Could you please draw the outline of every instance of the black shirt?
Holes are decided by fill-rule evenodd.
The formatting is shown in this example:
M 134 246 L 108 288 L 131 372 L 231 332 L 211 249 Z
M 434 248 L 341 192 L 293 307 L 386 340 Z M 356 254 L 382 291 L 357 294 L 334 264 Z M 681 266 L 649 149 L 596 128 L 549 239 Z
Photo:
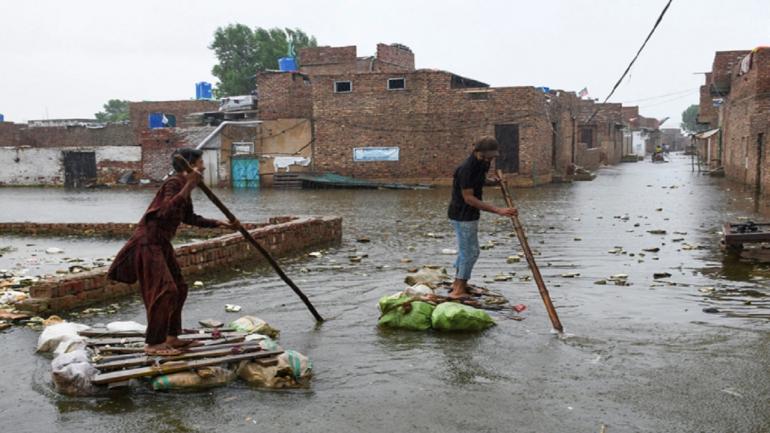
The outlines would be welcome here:
M 472 153 L 461 165 L 457 167 L 454 173 L 452 191 L 452 195 L 448 210 L 448 217 L 453 220 L 460 221 L 474 221 L 480 219 L 480 210 L 465 203 L 462 194 L 463 189 L 473 189 L 473 195 L 480 200 L 482 199 L 482 193 L 488 171 L 490 167 L 489 163 L 485 161 L 477 159 Z

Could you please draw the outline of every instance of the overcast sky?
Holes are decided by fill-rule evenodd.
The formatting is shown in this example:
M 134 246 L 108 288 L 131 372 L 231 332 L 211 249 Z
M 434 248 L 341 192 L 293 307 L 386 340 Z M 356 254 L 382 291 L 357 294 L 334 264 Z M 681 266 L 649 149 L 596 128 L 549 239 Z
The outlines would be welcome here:
M 253 27 L 297 27 L 316 37 L 320 45 L 358 45 L 358 56 L 372 55 L 378 42 L 407 44 L 416 54 L 417 67 L 443 69 L 497 86 L 537 85 L 576 91 L 587 86 L 591 97 L 604 99 L 648 33 L 667 0 L 421 1 L 417 0 L 377 2 L 359 1 L 152 1 L 134 0 L 130 2 L 33 0 L 0 2 L 0 109 L 7 121 L 24 122 L 31 119 L 92 117 L 108 99 L 147 100 L 188 99 L 194 97 L 194 82 L 215 80 L 210 71 L 216 60 L 208 46 L 216 27 L 238 22 Z M 669 127 L 678 125 L 683 109 L 698 100 L 697 90 L 704 77 L 693 73 L 709 71 L 716 50 L 749 49 L 770 43 L 770 6 L 767 0 L 674 0 L 660 27 L 611 101 L 639 105 L 643 115 L 660 118 L 670 116 Z

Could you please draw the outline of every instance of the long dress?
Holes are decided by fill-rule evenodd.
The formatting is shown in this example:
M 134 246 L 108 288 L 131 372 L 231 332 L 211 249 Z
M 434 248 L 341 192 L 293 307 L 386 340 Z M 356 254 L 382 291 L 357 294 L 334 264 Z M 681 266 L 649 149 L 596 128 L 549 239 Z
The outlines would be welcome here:
M 219 226 L 216 220 L 204 218 L 194 213 L 191 198 L 180 193 L 187 179 L 179 173 L 166 180 L 162 185 L 140 221 L 131 237 L 117 255 L 108 272 L 108 277 L 112 280 L 132 284 L 138 281 L 146 311 L 147 321 L 146 343 L 151 345 L 164 343 L 167 336 L 178 336 L 182 330 L 182 308 L 187 297 L 188 287 L 183 278 L 171 242 L 180 223 L 202 227 L 213 228 Z

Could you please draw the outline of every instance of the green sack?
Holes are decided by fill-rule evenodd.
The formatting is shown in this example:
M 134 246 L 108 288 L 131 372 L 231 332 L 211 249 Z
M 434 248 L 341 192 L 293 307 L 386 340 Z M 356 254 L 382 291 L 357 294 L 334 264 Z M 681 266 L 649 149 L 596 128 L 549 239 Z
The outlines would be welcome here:
M 496 324 L 494 321 L 485 311 L 461 304 L 453 302 L 445 302 L 436 307 L 433 312 L 431 318 L 432 325 L 434 329 L 448 331 L 480 331 Z
M 429 303 L 418 301 L 414 301 L 412 297 L 401 293 L 396 294 L 382 297 L 379 301 L 379 306 L 381 314 L 378 324 L 380 326 L 423 331 L 431 328 L 431 316 L 435 307 Z

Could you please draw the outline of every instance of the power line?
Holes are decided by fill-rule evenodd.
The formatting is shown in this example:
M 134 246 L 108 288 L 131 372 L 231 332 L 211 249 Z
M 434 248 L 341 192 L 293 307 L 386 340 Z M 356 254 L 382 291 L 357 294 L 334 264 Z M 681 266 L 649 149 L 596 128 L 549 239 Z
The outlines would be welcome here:
M 673 0 L 669 0 L 661 12 L 654 25 L 641 46 L 619 79 L 615 84 L 610 92 L 603 102 L 605 104 L 614 93 L 628 73 L 646 45 L 654 33 L 662 20 Z M 586 123 L 589 123 L 595 116 L 598 112 L 600 108 L 597 108 L 590 117 Z

